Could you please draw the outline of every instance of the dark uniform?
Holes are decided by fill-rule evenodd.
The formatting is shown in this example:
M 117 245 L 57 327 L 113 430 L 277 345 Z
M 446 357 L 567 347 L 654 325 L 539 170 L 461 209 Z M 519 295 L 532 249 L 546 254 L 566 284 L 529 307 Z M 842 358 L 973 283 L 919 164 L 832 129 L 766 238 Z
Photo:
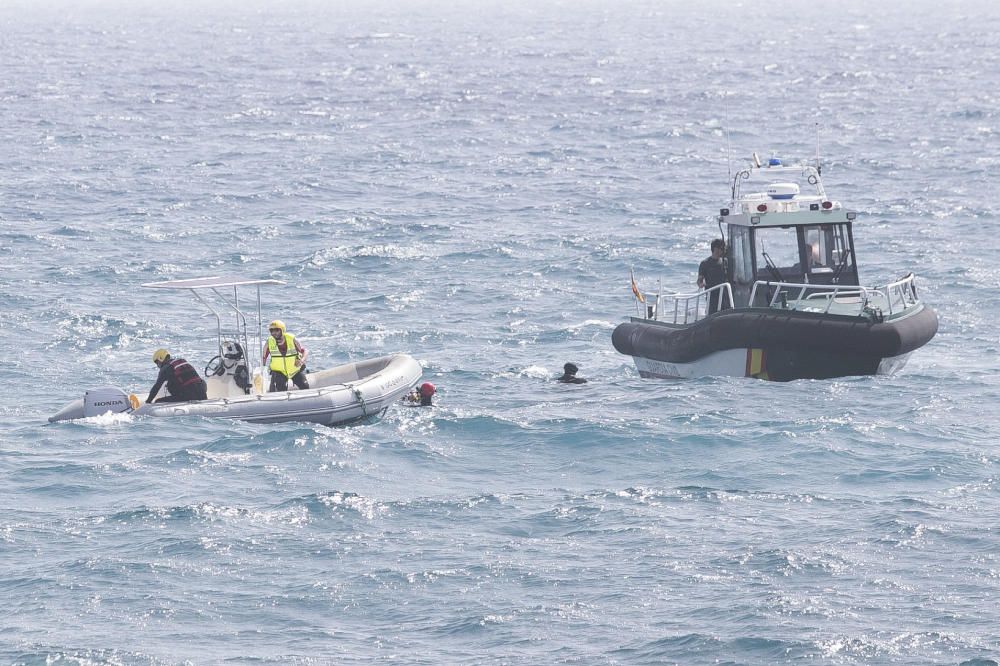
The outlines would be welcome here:
M 724 283 L 727 282 L 723 259 L 716 259 L 712 255 L 701 262 L 699 266 L 699 276 L 704 277 L 704 289 L 707 290 Z M 708 315 L 729 306 L 723 302 L 722 291 L 719 291 L 712 294 L 708 306 Z
M 146 402 L 151 403 L 165 382 L 171 395 L 161 398 L 156 402 L 182 402 L 207 399 L 207 385 L 194 368 L 184 359 L 168 359 L 161 364 L 157 379 L 149 394 Z
M 576 376 L 579 367 L 572 363 L 566 363 L 564 366 L 564 374 L 557 379 L 557 382 L 573 384 L 580 384 L 587 383 L 587 380 Z

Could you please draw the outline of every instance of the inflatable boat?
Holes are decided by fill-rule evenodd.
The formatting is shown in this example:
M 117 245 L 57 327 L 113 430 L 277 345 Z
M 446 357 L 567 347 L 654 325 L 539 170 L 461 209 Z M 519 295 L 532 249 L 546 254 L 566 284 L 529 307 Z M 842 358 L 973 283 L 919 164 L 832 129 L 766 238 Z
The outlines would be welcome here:
M 256 365 L 257 353 L 244 354 L 246 349 L 262 349 L 260 313 L 260 285 L 281 283 L 275 280 L 244 280 L 214 277 L 145 284 L 146 288 L 187 289 L 216 316 L 218 353 L 205 367 L 206 400 L 146 403 L 135 394 L 110 385 L 87 390 L 82 398 L 72 401 L 48 419 L 54 422 L 98 416 L 111 412 L 154 417 L 192 416 L 234 419 L 262 423 L 297 421 L 334 425 L 372 421 L 382 416 L 388 408 L 406 396 L 420 381 L 423 369 L 413 357 L 400 353 L 364 360 L 306 374 L 309 388 L 264 393 L 264 369 Z M 240 307 L 239 287 L 257 286 L 256 335 L 249 323 L 254 314 L 244 312 Z M 218 302 L 236 315 L 234 324 L 224 325 Z M 232 294 L 224 293 L 227 288 L 232 288 Z
M 307 374 L 310 389 L 212 398 L 200 401 L 145 404 L 136 396 L 115 387 L 103 387 L 86 391 L 84 397 L 68 404 L 48 419 L 53 422 L 124 412 L 150 417 L 199 416 L 234 419 L 263 423 L 294 421 L 311 422 L 327 425 L 338 425 L 368 421 L 381 417 L 390 406 L 400 401 L 419 381 L 422 374 L 420 365 L 411 357 L 402 353 L 349 364 Z
M 861 286 L 855 258 L 853 227 L 857 215 L 826 195 L 819 165 L 786 166 L 774 157 L 763 165 L 755 153 L 751 166 L 735 175 L 730 206 L 720 210 L 718 221 L 725 245 L 721 270 L 726 280 L 697 293 L 666 295 L 642 292 L 633 275 L 631 285 L 638 315 L 614 329 L 612 343 L 616 350 L 631 357 L 643 378 L 685 378 L 705 376 L 737 376 L 783 381 L 808 378 L 819 379 L 856 375 L 893 374 L 904 366 L 910 354 L 932 340 L 938 329 L 937 314 L 919 299 L 913 273 L 883 286 Z M 745 191 L 755 184 L 760 191 Z

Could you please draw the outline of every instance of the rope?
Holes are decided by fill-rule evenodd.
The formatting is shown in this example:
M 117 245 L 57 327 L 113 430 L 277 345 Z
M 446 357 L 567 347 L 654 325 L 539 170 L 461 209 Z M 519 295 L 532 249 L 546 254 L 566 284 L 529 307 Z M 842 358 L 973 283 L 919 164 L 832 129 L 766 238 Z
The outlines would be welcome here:
M 358 400 L 361 406 L 362 410 L 363 417 L 367 417 L 369 415 L 367 410 L 367 406 L 362 394 L 360 390 L 355 387 L 351 387 L 355 396 Z

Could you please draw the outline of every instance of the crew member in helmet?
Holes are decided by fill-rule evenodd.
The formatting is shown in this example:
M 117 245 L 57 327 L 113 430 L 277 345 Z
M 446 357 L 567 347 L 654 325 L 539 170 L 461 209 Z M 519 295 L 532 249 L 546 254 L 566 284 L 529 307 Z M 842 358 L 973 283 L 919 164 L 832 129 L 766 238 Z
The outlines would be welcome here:
M 153 355 L 153 362 L 159 369 L 158 377 L 145 402 L 152 403 L 165 382 L 170 395 L 161 398 L 155 402 L 183 402 L 207 399 L 207 386 L 205 381 L 199 376 L 197 371 L 183 358 L 173 359 L 167 349 L 157 349 Z
M 575 376 L 579 369 L 576 365 L 568 361 L 564 366 L 564 373 L 562 376 L 558 377 L 556 381 L 563 383 L 578 384 L 588 383 L 586 379 Z
M 433 406 L 432 399 L 436 392 L 435 386 L 429 382 L 425 382 L 418 387 L 414 389 L 411 393 L 406 396 L 406 401 L 415 406 Z
M 280 320 L 273 320 L 269 326 L 269 336 L 263 352 L 263 359 L 262 364 L 267 364 L 270 357 L 270 374 L 271 378 L 269 392 L 279 392 L 288 390 L 289 377 L 298 389 L 308 389 L 309 385 L 306 376 L 306 369 L 305 364 L 308 352 L 292 334 L 287 333 L 285 324 Z

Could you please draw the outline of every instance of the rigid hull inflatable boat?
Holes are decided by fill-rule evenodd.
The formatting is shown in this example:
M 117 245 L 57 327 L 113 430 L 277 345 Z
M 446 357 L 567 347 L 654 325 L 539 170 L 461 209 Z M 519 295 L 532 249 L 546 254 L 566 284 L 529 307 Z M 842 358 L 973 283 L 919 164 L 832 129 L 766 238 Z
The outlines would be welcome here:
M 726 225 L 728 236 L 723 266 L 727 282 L 693 294 L 667 295 L 641 292 L 633 278 L 632 288 L 639 315 L 616 327 L 611 340 L 618 352 L 632 356 L 642 378 L 681 378 L 705 376 L 744 376 L 781 381 L 892 373 L 902 368 L 911 352 L 927 343 L 937 332 L 937 315 L 919 299 L 912 272 L 887 286 L 861 287 L 854 253 L 853 230 L 856 214 L 826 196 L 818 166 L 783 166 L 777 158 L 762 166 L 755 154 L 753 165 L 735 176 L 730 207 L 720 210 L 720 230 Z M 763 192 L 743 193 L 748 184 L 764 182 Z M 802 185 L 813 188 L 803 195 Z
M 409 355 L 395 354 L 351 363 L 307 374 L 309 389 L 264 393 L 263 368 L 256 367 L 257 352 L 244 353 L 245 349 L 262 349 L 262 338 L 260 324 L 260 285 L 281 283 L 275 280 L 238 280 L 223 278 L 200 278 L 142 285 L 149 288 L 190 290 L 216 317 L 218 328 L 217 340 L 219 353 L 205 368 L 208 399 L 188 402 L 157 402 L 146 404 L 143 400 L 116 387 L 102 387 L 86 391 L 84 397 L 73 401 L 48 419 L 52 422 L 125 412 L 141 416 L 163 417 L 195 415 L 267 423 L 298 421 L 335 425 L 374 420 L 409 392 L 421 379 L 422 367 Z M 239 286 L 257 286 L 256 336 L 248 324 L 249 314 L 240 309 Z M 218 303 L 222 303 L 235 317 L 235 327 L 226 327 L 219 312 Z M 221 291 L 229 286 L 233 289 L 231 296 Z
M 114 386 L 88 390 L 84 398 L 75 400 L 49 418 L 50 422 L 96 416 L 109 412 L 129 412 L 137 416 L 167 417 L 192 415 L 236 419 L 264 423 L 300 421 L 334 425 L 363 421 L 381 416 L 389 406 L 397 402 L 417 384 L 422 374 L 420 365 L 412 358 L 402 353 L 363 361 L 307 374 L 310 389 L 258 394 L 211 398 L 217 391 L 209 390 L 209 400 L 146 404 L 134 394 L 128 394 Z M 208 384 L 218 386 L 218 380 Z

